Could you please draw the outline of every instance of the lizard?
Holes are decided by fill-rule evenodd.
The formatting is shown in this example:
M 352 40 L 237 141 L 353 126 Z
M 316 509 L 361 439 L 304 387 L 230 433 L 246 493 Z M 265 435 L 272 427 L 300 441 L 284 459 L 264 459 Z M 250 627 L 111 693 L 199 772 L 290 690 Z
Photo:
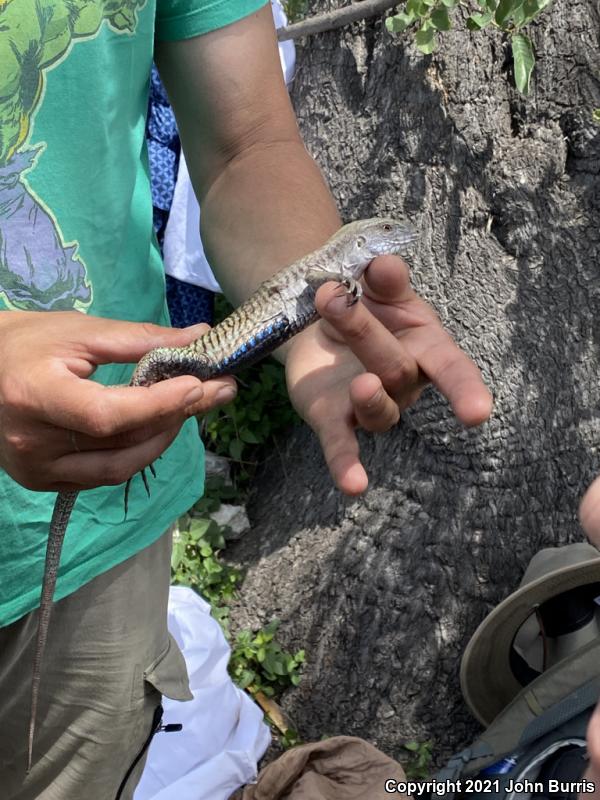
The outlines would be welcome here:
M 341 227 L 324 245 L 279 271 L 263 282 L 249 298 L 221 322 L 187 346 L 171 348 L 162 347 L 151 350 L 137 363 L 130 381 L 130 386 L 149 386 L 157 382 L 181 375 L 192 375 L 204 381 L 223 375 L 235 374 L 239 369 L 260 360 L 319 318 L 314 302 L 317 288 L 328 281 L 340 282 L 347 290 L 349 303 L 357 302 L 363 292 L 359 280 L 374 257 L 387 254 L 403 254 L 418 235 L 409 223 L 386 218 L 373 218 L 351 222 Z M 58 494 L 51 518 L 42 586 L 32 675 L 27 774 L 31 769 L 43 655 L 45 649 L 62 546 L 71 513 L 79 491 L 65 491 Z M 125 491 L 125 511 L 127 511 L 128 480 Z M 142 477 L 148 491 L 146 478 L 143 470 Z

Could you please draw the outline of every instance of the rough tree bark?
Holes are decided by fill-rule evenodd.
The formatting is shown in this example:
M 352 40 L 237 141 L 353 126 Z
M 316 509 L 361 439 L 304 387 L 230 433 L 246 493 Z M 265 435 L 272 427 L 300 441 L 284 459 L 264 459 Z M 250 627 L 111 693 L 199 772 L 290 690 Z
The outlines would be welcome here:
M 307 145 L 323 169 L 347 219 L 378 214 L 405 214 L 419 226 L 421 239 L 411 267 L 415 287 L 435 305 L 448 328 L 479 364 L 496 399 L 492 420 L 479 430 L 465 431 L 454 421 L 445 401 L 431 389 L 390 434 L 362 440 L 372 484 L 366 497 L 349 502 L 332 488 L 315 437 L 305 428 L 292 433 L 259 475 L 251 508 L 254 528 L 232 553 L 248 570 L 237 620 L 253 626 L 278 615 L 283 639 L 290 648 L 306 647 L 308 663 L 301 686 L 289 694 L 285 704 L 305 739 L 336 733 L 360 734 L 397 758 L 405 740 L 434 738 L 438 762 L 471 738 L 476 728 L 461 700 L 458 679 L 459 658 L 469 636 L 490 608 L 515 588 L 531 555 L 540 548 L 582 538 L 576 515 L 579 498 L 599 469 L 599 401 L 600 129 L 592 122 L 592 108 L 600 105 L 599 9 L 595 0 L 555 3 L 531 29 L 538 59 L 531 94 L 526 100 L 513 89 L 508 45 L 498 32 L 470 34 L 463 27 L 442 36 L 439 52 L 425 58 L 414 49 L 411 32 L 394 39 L 376 19 L 302 42 L 293 99 Z M 333 4 L 312 2 L 312 13 Z

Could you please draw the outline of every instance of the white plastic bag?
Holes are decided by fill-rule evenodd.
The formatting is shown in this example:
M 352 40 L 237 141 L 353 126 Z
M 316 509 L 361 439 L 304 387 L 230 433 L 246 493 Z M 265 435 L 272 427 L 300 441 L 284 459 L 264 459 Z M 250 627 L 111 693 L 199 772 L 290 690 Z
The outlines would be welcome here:
M 183 731 L 156 734 L 151 744 L 145 769 L 133 800 L 227 800 L 237 788 L 256 779 L 258 761 L 266 750 L 270 741 L 270 733 L 263 720 L 263 713 L 248 695 L 235 686 L 227 672 L 230 649 L 217 622 L 211 617 L 209 605 L 190 589 L 185 587 L 171 587 L 169 598 L 168 627 L 183 653 L 187 666 L 194 700 L 187 702 L 172 701 L 165 697 L 163 723 L 183 723 Z

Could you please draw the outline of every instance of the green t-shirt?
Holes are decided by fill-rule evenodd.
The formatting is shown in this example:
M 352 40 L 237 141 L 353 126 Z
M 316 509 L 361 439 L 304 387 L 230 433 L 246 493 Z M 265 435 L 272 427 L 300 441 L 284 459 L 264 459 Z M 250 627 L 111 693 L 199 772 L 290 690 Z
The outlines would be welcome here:
M 154 39 L 174 40 L 195 36 L 231 23 L 262 7 L 266 0 L 10 0 L 0 4 L 0 308 L 45 311 L 75 309 L 101 317 L 169 324 L 165 301 L 163 268 L 152 229 L 152 212 L 145 138 L 145 124 Z M 195 420 L 190 420 L 156 466 L 158 475 L 149 501 L 139 478 L 133 479 L 128 518 L 124 520 L 123 487 L 108 487 L 80 493 L 66 536 L 55 598 L 61 598 L 153 542 L 177 516 L 187 510 L 201 494 L 203 482 L 202 450 Z M 38 606 L 49 523 L 55 494 L 27 491 L 0 471 L 0 625 L 6 625 Z M 110 365 L 99 368 L 93 378 L 107 384 L 128 383 L 131 366 Z

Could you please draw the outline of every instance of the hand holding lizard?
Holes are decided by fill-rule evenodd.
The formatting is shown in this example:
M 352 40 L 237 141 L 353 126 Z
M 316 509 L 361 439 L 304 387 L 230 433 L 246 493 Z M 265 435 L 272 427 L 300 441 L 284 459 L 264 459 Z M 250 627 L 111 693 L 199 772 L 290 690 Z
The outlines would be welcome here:
M 355 429 L 359 427 L 375 432 L 384 431 L 396 424 L 402 411 L 416 401 L 425 385 L 430 381 L 448 398 L 458 419 L 468 426 L 480 424 L 491 414 L 492 399 L 475 364 L 454 342 L 431 307 L 411 289 L 407 265 L 399 257 L 385 256 L 374 260 L 363 278 L 364 288 L 363 302 L 348 306 L 335 284 L 326 284 L 317 293 L 317 306 L 323 319 L 292 340 L 287 360 L 287 375 L 291 399 L 298 411 L 317 433 L 332 477 L 341 490 L 350 495 L 360 494 L 368 487 L 368 477 L 361 462 Z
M 58 491 L 75 490 L 122 483 L 155 459 L 169 446 L 187 417 L 230 401 L 235 393 L 235 384 L 232 378 L 221 378 L 201 383 L 194 377 L 179 377 L 150 387 L 106 387 L 87 379 L 98 365 L 111 362 L 136 362 L 152 347 L 186 345 L 208 329 L 200 325 L 182 330 L 165 328 L 155 325 L 108 320 L 72 312 L 30 312 L 0 311 L 0 466 L 22 485 L 33 490 Z M 225 397 L 217 397 L 220 390 L 229 388 Z

